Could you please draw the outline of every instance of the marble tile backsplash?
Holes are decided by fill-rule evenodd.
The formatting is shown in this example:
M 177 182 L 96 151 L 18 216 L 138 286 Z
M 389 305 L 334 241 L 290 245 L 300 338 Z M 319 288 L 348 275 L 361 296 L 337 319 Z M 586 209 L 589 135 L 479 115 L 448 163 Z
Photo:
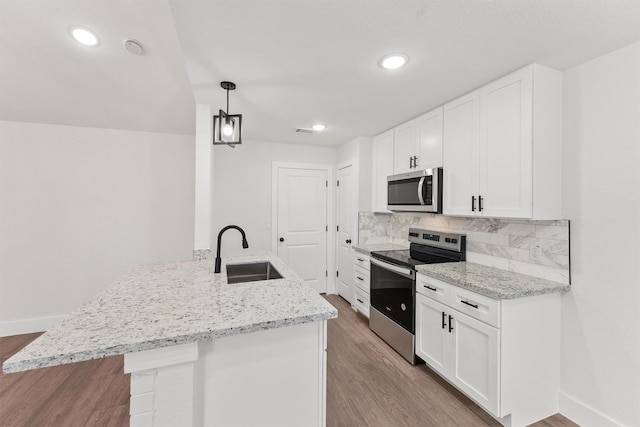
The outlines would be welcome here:
M 383 214 L 368 212 L 360 212 L 358 224 L 359 234 L 359 244 L 384 243 L 389 242 L 408 247 L 407 235 L 410 226 L 438 231 L 467 234 L 467 261 L 567 284 L 570 284 L 569 245 L 569 220 L 545 221 L 448 217 L 441 215 L 414 213 L 405 213 Z M 540 259 L 531 259 L 531 247 L 540 246 Z

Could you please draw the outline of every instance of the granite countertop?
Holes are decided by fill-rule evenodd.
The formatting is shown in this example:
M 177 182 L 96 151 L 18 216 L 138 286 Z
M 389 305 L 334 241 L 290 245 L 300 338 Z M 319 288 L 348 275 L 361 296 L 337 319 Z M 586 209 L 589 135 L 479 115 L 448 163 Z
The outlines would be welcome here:
M 390 243 L 376 243 L 372 244 L 353 245 L 352 247 L 355 251 L 363 253 L 369 255 L 372 251 L 402 250 L 408 249 L 408 245 L 407 247 L 396 244 Z
M 443 281 L 478 293 L 494 299 L 512 299 L 550 293 L 564 292 L 570 290 L 570 285 L 538 278 L 469 262 L 456 262 L 452 263 L 428 264 L 416 266 L 418 272 Z
M 223 258 L 222 273 L 214 274 L 214 260 L 159 263 L 137 267 L 2 364 L 3 372 L 10 373 L 140 351 L 323 320 L 337 317 L 337 310 L 313 289 L 304 283 L 294 272 L 275 256 L 265 254 Z M 269 260 L 282 275 L 283 279 L 232 284 L 227 283 L 225 264 L 262 261 Z

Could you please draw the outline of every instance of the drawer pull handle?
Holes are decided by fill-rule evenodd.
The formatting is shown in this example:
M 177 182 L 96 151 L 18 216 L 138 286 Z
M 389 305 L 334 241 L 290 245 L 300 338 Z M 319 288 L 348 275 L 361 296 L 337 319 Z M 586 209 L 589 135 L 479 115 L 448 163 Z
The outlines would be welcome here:
M 364 262 L 364 259 L 360 258 L 357 258 L 358 261 L 363 262 Z
M 444 328 L 448 325 L 446 325 L 446 316 L 445 312 L 442 312 L 442 329 L 446 329 Z
M 451 333 L 453 329 L 453 317 L 450 315 L 448 316 L 449 320 L 449 332 Z
M 423 287 L 435 292 L 436 290 L 437 292 L 437 289 L 433 287 L 427 285 L 423 285 Z
M 364 304 L 364 301 L 360 299 L 357 299 L 358 302 L 362 304 Z
M 361 277 L 357 276 L 357 279 L 363 281 L 365 280 Z
M 465 304 L 472 307 L 476 309 L 478 309 L 478 305 L 477 304 L 473 304 L 467 301 L 463 300 L 461 300 L 461 303 Z

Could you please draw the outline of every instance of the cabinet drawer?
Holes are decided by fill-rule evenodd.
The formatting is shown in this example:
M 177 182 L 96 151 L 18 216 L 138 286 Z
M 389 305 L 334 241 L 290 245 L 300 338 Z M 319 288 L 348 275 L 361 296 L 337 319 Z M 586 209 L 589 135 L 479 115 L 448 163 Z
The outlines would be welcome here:
M 354 262 L 355 266 L 358 266 L 366 270 L 370 270 L 370 259 L 369 255 L 366 255 L 359 252 L 355 252 L 354 257 Z
M 354 284 L 363 291 L 369 293 L 370 291 L 370 271 L 364 269 L 357 265 L 354 268 Z
M 368 318 L 369 318 L 370 297 L 369 294 L 356 287 L 354 290 L 354 306 L 356 309 L 358 311 Z
M 500 329 L 500 301 L 483 296 L 471 291 L 453 286 L 451 286 L 451 290 L 449 306 L 472 317 Z
M 434 278 L 420 274 L 418 274 L 416 281 L 416 291 L 423 295 L 445 304 L 449 304 L 451 289 L 452 285 Z

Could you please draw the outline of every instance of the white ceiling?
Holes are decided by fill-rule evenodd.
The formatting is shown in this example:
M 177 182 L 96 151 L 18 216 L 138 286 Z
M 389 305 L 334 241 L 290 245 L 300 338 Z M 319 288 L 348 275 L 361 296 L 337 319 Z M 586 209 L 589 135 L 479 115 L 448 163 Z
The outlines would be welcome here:
M 139 0 L 0 0 L 0 120 L 20 121 L 183 134 L 193 134 L 195 125 L 195 105 L 167 1 Z M 96 47 L 87 47 L 79 44 L 70 35 L 70 26 L 83 25 L 98 34 L 101 43 Z M 147 49 L 142 56 L 132 55 L 123 48 L 123 41 L 128 38 L 138 39 Z
M 356 137 L 374 135 L 528 63 L 536 62 L 563 70 L 640 39 L 640 0 L 627 0 L 167 0 L 0 0 L 0 120 L 11 120 L 189 134 L 194 134 L 194 101 L 211 105 L 213 110 L 226 107 L 226 92 L 219 87 L 220 80 L 233 80 L 239 87 L 230 94 L 230 113 L 243 113 L 245 139 L 334 146 Z M 81 47 L 68 35 L 68 28 L 77 23 L 96 30 L 103 42 L 96 48 Z M 404 69 L 389 71 L 376 66 L 384 53 L 403 52 L 411 57 Z M 121 45 L 125 37 L 140 40 L 147 48 L 143 56 L 130 55 Z M 325 122 L 329 128 L 319 135 L 295 134 L 296 127 L 309 127 L 316 122 Z

